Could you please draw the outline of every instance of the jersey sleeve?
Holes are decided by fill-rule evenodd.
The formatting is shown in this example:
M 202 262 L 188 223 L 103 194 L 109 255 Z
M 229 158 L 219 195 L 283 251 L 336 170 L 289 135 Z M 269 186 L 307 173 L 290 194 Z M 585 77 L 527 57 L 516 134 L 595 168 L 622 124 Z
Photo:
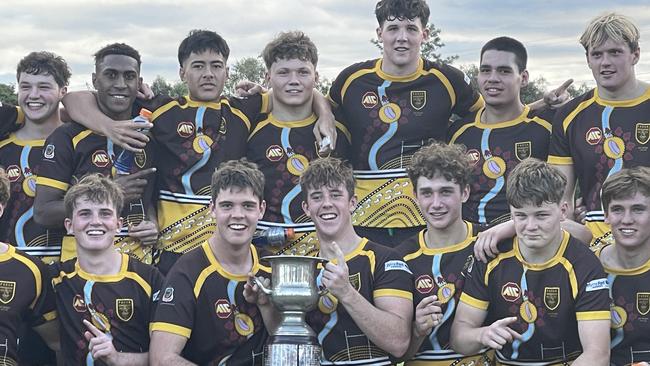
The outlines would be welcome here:
M 20 108 L 12 105 L 6 104 L 0 104 L 0 139 L 4 139 L 11 133 L 16 131 L 23 125 L 24 121 L 24 116 Z
M 565 106 L 557 111 L 554 116 L 552 121 L 552 131 L 550 140 L 548 162 L 552 164 L 563 165 L 572 165 L 573 161 L 571 151 L 569 138 L 567 132 L 567 130 L 564 125 L 564 121 L 568 114 L 572 110 L 571 106 Z
M 167 104 L 174 99 L 166 95 L 156 95 L 155 97 L 149 100 L 136 99 L 132 107 L 132 116 L 134 117 L 139 115 L 141 109 L 144 108 L 152 112 L 156 111 L 159 108 Z
M 52 275 L 45 264 L 38 259 L 33 258 L 33 262 L 38 270 L 38 273 L 35 273 L 35 279 L 40 282 L 40 294 L 36 298 L 30 310 L 28 322 L 32 326 L 37 326 L 56 318 L 56 302 L 52 284 Z
M 239 114 L 234 109 L 240 110 L 243 115 L 239 115 L 247 125 L 250 132 L 253 125 L 259 118 L 260 114 L 269 113 L 269 96 L 267 92 L 262 94 L 258 94 L 243 98 L 232 97 L 228 99 L 232 109 L 235 114 Z
M 194 315 L 197 304 L 197 300 L 193 292 L 194 286 L 194 281 L 181 271 L 176 268 L 169 273 L 165 283 L 160 290 L 159 297 L 154 317 L 150 327 L 152 331 L 162 331 L 178 335 L 189 339 L 193 329 L 195 320 Z
M 466 279 L 460 299 L 460 301 L 469 305 L 475 308 L 487 311 L 489 304 L 489 298 L 488 285 L 485 276 L 487 269 L 487 264 L 480 261 L 474 261 L 473 265 L 468 267 L 465 272 Z
M 577 295 L 575 299 L 576 320 L 610 320 L 610 307 L 611 301 L 609 297 L 609 287 L 606 275 L 597 257 L 586 248 L 584 248 L 585 253 L 580 260 L 580 266 L 576 265 L 576 278 L 578 283 Z
M 351 135 L 348 129 L 341 123 L 337 121 L 335 122 L 336 126 L 337 134 L 336 144 L 334 154 L 336 157 L 344 160 L 348 160 L 349 158 L 351 143 Z
M 455 95 L 455 104 L 452 109 L 452 112 L 457 115 L 462 117 L 466 116 L 472 112 L 476 111 L 483 106 L 483 99 L 471 85 L 471 79 L 463 71 L 447 65 L 442 65 L 441 70 L 450 82 Z
M 388 248 L 385 254 L 381 256 L 382 260 L 378 260 L 376 265 L 374 277 L 375 280 L 373 292 L 373 298 L 386 297 L 398 297 L 413 300 L 413 276 L 411 271 L 405 261 L 392 249 Z
M 69 125 L 63 125 L 55 130 L 46 140 L 41 163 L 39 166 L 39 174 L 36 180 L 37 185 L 46 186 L 59 189 L 66 192 L 70 186 L 70 182 L 74 172 L 74 153 L 73 141 L 69 137 L 65 130 Z

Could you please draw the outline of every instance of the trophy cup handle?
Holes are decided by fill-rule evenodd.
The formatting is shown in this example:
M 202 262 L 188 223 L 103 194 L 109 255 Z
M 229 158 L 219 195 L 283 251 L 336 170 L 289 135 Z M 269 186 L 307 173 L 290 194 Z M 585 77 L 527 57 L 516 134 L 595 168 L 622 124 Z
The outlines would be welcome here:
M 265 287 L 261 280 L 260 280 L 256 277 L 254 277 L 252 278 L 256 285 L 267 295 L 272 295 L 272 290 Z

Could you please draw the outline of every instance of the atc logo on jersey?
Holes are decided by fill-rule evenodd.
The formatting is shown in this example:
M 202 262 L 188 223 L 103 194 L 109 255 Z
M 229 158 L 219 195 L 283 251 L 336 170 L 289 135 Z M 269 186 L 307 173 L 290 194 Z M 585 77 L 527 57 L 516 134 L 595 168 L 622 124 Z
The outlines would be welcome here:
M 115 307 L 118 318 L 127 323 L 132 317 L 134 312 L 134 304 L 133 299 L 116 299 L 116 303 Z
M 428 275 L 425 274 L 418 277 L 415 282 L 415 287 L 418 292 L 422 294 L 427 294 L 431 292 L 434 288 L 434 282 L 432 277 Z
M 7 304 L 13 300 L 15 294 L 16 284 L 14 281 L 0 281 L 0 302 L 4 304 Z
M 501 294 L 504 299 L 505 300 L 509 302 L 515 302 L 520 299 L 521 295 L 521 289 L 518 284 L 517 284 L 513 282 L 508 282 L 502 286 Z
M 276 162 L 282 159 L 284 155 L 284 149 L 278 145 L 272 145 L 267 148 L 265 156 L 269 161 Z
M 180 137 L 187 138 L 193 135 L 194 133 L 194 124 L 190 122 L 180 122 L 177 126 L 177 132 Z
M 475 149 L 470 149 L 466 153 L 470 160 L 473 165 L 475 165 L 480 161 L 481 155 L 479 151 Z
M 80 294 L 76 294 L 73 298 L 72 305 L 76 312 L 82 313 L 86 312 L 87 308 L 85 302 L 83 298 Z
M 363 107 L 367 109 L 371 109 L 378 105 L 379 99 L 376 93 L 372 91 L 369 91 L 364 94 L 362 98 L 361 105 L 362 103 Z
M 15 165 L 12 165 L 8 167 L 7 166 L 6 173 L 10 182 L 15 182 L 20 179 L 21 175 L 21 170 L 19 166 Z
M 215 311 L 217 316 L 221 319 L 226 319 L 230 317 L 232 313 L 232 308 L 229 301 L 225 299 L 219 299 L 215 304 Z
M 110 164 L 110 159 L 107 153 L 103 150 L 99 150 L 95 152 L 94 152 L 92 156 L 91 160 L 93 164 L 94 165 L 100 168 L 104 168 Z
M 602 131 L 597 127 L 591 127 L 587 132 L 585 138 L 586 138 L 586 142 L 590 145 L 596 145 L 601 142 L 602 138 Z

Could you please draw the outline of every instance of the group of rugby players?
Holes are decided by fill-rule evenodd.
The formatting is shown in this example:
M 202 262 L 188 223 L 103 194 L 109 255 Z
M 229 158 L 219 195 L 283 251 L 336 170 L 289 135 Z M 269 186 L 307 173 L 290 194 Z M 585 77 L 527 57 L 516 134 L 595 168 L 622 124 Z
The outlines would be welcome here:
M 122 42 L 105 46 L 95 53 L 94 92 L 65 92 L 70 72 L 63 58 L 48 52 L 32 52 L 17 64 L 18 107 L 0 105 L 0 166 L 0 346 L 0 363 L 8 365 L 108 365 L 261 365 L 268 336 L 279 323 L 279 313 L 253 279 L 269 284 L 270 270 L 260 258 L 266 253 L 317 255 L 330 261 L 318 268 L 317 285 L 328 290 L 306 317 L 322 347 L 322 365 L 493 365 L 621 365 L 650 363 L 650 187 L 650 86 L 636 78 L 634 69 L 640 54 L 638 29 L 627 17 L 612 13 L 593 18 L 580 39 L 598 87 L 566 103 L 566 83 L 531 105 L 521 104 L 520 89 L 528 83 L 526 48 L 509 36 L 492 39 L 481 48 L 477 94 L 461 70 L 420 58 L 420 47 L 428 35 L 429 9 L 424 0 L 382 0 L 376 4 L 377 36 L 383 45 L 382 58 L 353 64 L 338 75 L 326 97 L 316 92 L 318 51 L 307 35 L 297 31 L 281 33 L 263 49 L 268 90 L 242 82 L 239 97 L 223 98 L 229 45 L 213 31 L 192 30 L 178 47 L 179 75 L 190 91 L 186 97 L 152 96 L 140 80 L 140 53 Z M 256 247 L 250 243 L 256 233 L 276 226 L 294 233 L 283 247 Z M 150 122 L 132 122 L 143 108 Z M 131 164 L 115 167 L 120 158 Z

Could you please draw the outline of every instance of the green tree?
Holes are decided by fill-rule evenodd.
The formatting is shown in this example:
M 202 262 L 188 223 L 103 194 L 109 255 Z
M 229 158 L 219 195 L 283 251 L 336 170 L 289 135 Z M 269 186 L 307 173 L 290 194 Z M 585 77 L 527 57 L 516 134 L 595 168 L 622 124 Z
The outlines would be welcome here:
M 584 82 L 577 86 L 573 83 L 567 90 L 567 91 L 572 98 L 574 98 L 581 95 L 592 89 Z
M 317 90 L 321 92 L 321 94 L 326 95 L 327 95 L 332 84 L 332 81 L 327 78 L 321 76 L 315 86 Z
M 17 95 L 15 89 L 15 85 L 11 84 L 6 84 L 0 83 L 0 102 L 3 103 L 7 103 L 15 105 L 17 104 Z
M 188 95 L 188 90 L 186 84 L 179 80 L 176 81 L 172 84 L 166 81 L 162 76 L 158 75 L 154 80 L 151 86 L 152 90 L 155 95 L 167 95 L 173 98 L 175 98 Z
M 251 81 L 258 84 L 264 84 L 264 79 L 266 72 L 266 67 L 261 57 L 246 57 L 236 61 L 230 68 L 229 76 L 224 89 L 224 94 L 231 95 L 235 95 L 235 87 L 240 81 L 245 80 Z
M 435 27 L 434 23 L 429 23 L 426 28 L 429 30 L 429 35 L 428 39 L 424 41 L 421 47 L 421 54 L 423 58 L 445 64 L 450 64 L 460 57 L 457 55 L 448 56 L 443 58 L 442 53 L 436 52 L 445 46 L 440 35 L 441 29 Z M 376 46 L 381 51 L 383 51 L 383 46 L 379 40 L 374 38 L 369 41 Z

